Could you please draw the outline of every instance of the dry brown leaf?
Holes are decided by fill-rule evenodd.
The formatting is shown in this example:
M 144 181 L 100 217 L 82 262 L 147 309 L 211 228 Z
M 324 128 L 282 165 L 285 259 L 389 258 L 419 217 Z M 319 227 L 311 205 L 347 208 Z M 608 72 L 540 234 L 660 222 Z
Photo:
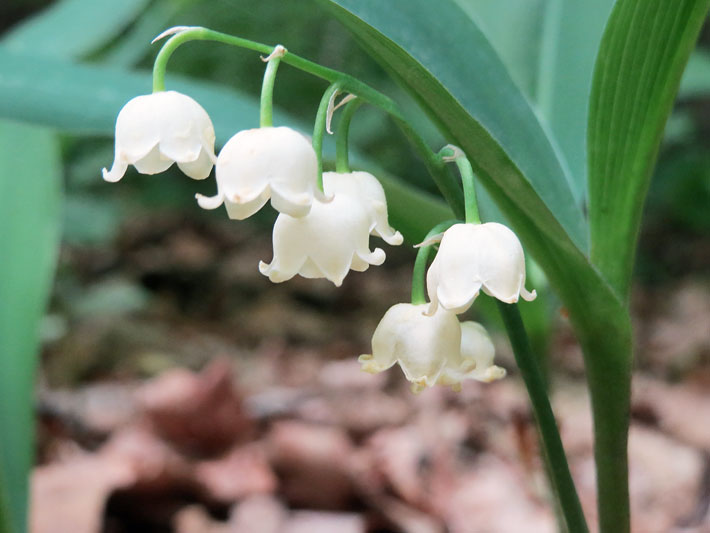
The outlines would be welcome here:
M 325 509 L 340 509 L 346 506 L 353 496 L 353 486 L 349 473 L 349 459 L 353 451 L 353 446 L 345 431 L 336 427 L 321 426 L 294 421 L 284 421 L 275 423 L 267 438 L 268 449 L 271 461 L 282 482 L 282 493 L 291 505 Z

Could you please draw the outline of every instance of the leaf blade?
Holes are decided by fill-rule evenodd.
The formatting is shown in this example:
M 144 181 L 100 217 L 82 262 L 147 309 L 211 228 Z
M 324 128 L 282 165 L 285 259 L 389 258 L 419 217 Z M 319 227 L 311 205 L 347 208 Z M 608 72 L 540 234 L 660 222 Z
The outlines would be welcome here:
M 118 35 L 147 5 L 150 0 L 122 0 L 118 2 L 111 0 L 63 0 L 44 10 L 14 27 L 3 36 L 2 43 L 13 50 L 21 52 L 30 52 L 56 58 L 77 57 L 82 56 L 99 47 Z
M 4 221 L 0 229 L 0 249 L 3 253 L 0 269 L 0 386 L 2 397 L 0 404 L 0 425 L 2 432 L 0 443 L 0 483 L 5 525 L 8 531 L 19 532 L 27 530 L 26 516 L 28 484 L 27 476 L 33 460 L 34 411 L 33 406 L 34 374 L 37 358 L 39 325 L 49 296 L 59 239 L 59 228 L 56 222 L 59 218 L 61 191 L 61 160 L 56 136 L 48 129 L 0 120 L 0 203 Z
M 626 299 L 628 295 L 643 207 L 665 123 L 671 111 L 685 65 L 696 41 L 710 3 L 706 0 L 681 0 L 671 3 L 660 0 L 619 0 L 612 13 L 603 38 L 594 72 L 588 131 L 588 147 L 591 248 L 592 259 L 618 292 Z

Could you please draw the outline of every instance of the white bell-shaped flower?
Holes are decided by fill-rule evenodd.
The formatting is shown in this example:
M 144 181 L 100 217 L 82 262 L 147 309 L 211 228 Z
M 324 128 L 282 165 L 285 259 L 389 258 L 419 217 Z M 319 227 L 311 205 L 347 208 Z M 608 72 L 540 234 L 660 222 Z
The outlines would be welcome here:
M 487 294 L 507 303 L 517 302 L 520 296 L 529 301 L 536 297 L 536 291 L 529 292 L 524 288 L 526 278 L 524 252 L 516 235 L 507 227 L 499 223 L 469 224 L 452 225 L 443 235 L 438 252 L 427 273 L 427 291 L 431 302 L 430 313 L 439 305 L 458 314 L 466 311 L 478 295 L 481 289 Z
M 505 370 L 493 365 L 494 347 L 484 328 L 479 324 L 472 322 L 459 323 L 455 313 L 440 308 L 432 315 L 427 315 L 427 304 L 413 304 L 401 303 L 393 306 L 387 311 L 376 329 L 372 339 L 372 353 L 359 356 L 363 371 L 377 373 L 388 369 L 396 363 L 400 366 L 405 376 L 412 384 L 412 390 L 416 392 L 436 384 L 449 386 L 459 391 L 461 382 L 468 379 L 488 382 L 505 377 Z
M 162 91 L 133 98 L 122 108 L 117 117 L 115 135 L 115 157 L 111 170 L 103 169 L 103 178 L 110 182 L 117 182 L 122 178 L 129 165 L 134 165 L 138 172 L 145 174 L 155 174 L 165 171 L 175 162 L 186 175 L 194 179 L 205 179 L 210 173 L 215 159 L 214 152 L 215 135 L 213 125 L 206 111 L 194 100 L 188 96 L 174 91 Z
M 262 208 L 269 199 L 276 210 L 293 217 L 302 217 L 310 211 L 314 197 L 323 198 L 317 186 L 318 166 L 316 154 L 308 139 L 297 131 L 287 127 L 267 127 L 240 131 L 227 142 L 218 155 L 216 165 L 217 195 L 213 197 L 196 195 L 199 205 L 206 209 L 215 209 L 224 203 L 230 218 L 240 220 L 247 218 Z
M 385 252 L 378 247 L 373 251 L 369 250 L 370 217 L 358 198 L 341 193 L 324 202 L 315 200 L 308 214 L 298 218 L 282 213 L 278 216 L 273 229 L 273 239 L 274 255 L 270 265 L 260 261 L 259 270 L 273 282 L 283 282 L 298 274 L 307 278 L 326 278 L 339 287 L 349 270 L 364 271 L 371 265 L 381 265 L 385 259 Z
M 384 190 L 378 179 L 371 174 L 363 171 L 356 171 L 348 173 L 327 172 L 323 174 L 323 182 L 325 193 L 329 195 L 343 193 L 360 199 L 363 206 L 369 214 L 371 222 L 370 233 L 378 236 L 391 245 L 400 245 L 404 241 L 401 233 L 393 229 L 388 222 L 387 204 Z

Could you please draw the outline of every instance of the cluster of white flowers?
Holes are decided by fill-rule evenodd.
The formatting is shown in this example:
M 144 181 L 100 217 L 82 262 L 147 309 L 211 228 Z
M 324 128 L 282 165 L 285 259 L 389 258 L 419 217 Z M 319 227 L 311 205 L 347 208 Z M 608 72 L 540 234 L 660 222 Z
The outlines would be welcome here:
M 367 172 L 323 173 L 321 191 L 318 185 L 318 159 L 309 139 L 288 127 L 265 127 L 242 131 L 233 136 L 215 157 L 215 133 L 208 114 L 194 99 L 171 90 L 135 97 L 124 106 L 117 117 L 114 162 L 111 170 L 103 169 L 103 179 L 114 183 L 122 178 L 129 164 L 145 175 L 163 172 L 175 162 L 188 177 L 204 180 L 215 166 L 217 194 L 211 197 L 196 195 L 200 207 L 213 210 L 224 204 L 230 219 L 243 220 L 260 210 L 268 200 L 279 213 L 273 229 L 273 258 L 271 263 L 260 262 L 259 270 L 273 282 L 284 282 L 298 274 L 307 278 L 326 278 L 339 287 L 350 270 L 363 271 L 386 260 L 383 249 L 370 250 L 369 235 L 377 235 L 392 246 L 403 243 L 402 235 L 389 226 L 385 192 L 377 179 Z M 481 291 L 508 303 L 535 298 L 535 292 L 525 291 L 525 255 L 513 231 L 498 223 L 476 224 L 460 223 L 422 245 L 440 242 L 439 250 L 428 271 L 426 281 L 430 304 L 396 304 L 388 310 L 373 335 L 372 354 L 360 355 L 363 371 L 381 372 L 398 363 L 415 391 L 438 384 L 458 389 L 462 381 L 469 379 L 488 382 L 504 377 L 505 370 L 493 364 L 494 347 L 484 327 L 474 322 L 459 322 L 457 315 L 467 310 Z
M 234 135 L 215 157 L 214 151 L 215 133 L 207 112 L 191 97 L 172 91 L 165 91 L 136 97 L 128 102 L 119 113 L 116 124 L 115 159 L 111 170 L 103 169 L 103 179 L 113 182 L 121 180 L 129 164 L 142 174 L 155 174 L 166 170 L 175 162 L 186 175 L 196 179 L 205 179 L 215 165 L 217 195 L 210 197 L 196 195 L 198 203 L 204 209 L 215 209 L 224 204 L 229 218 L 242 221 L 260 210 L 267 201 L 280 213 L 273 228 L 274 257 L 270 264 L 261 263 L 258 269 L 273 282 L 283 282 L 298 274 L 307 278 L 326 278 L 339 287 L 349 270 L 364 271 L 371 265 L 381 265 L 386 258 L 383 249 L 369 250 L 369 235 L 379 235 L 391 246 L 403 243 L 402 235 L 389 226 L 384 190 L 376 178 L 367 172 L 340 173 L 328 172 L 323 175 L 324 192 L 319 189 L 317 156 L 308 138 L 295 130 L 285 127 L 266 127 L 241 131 Z

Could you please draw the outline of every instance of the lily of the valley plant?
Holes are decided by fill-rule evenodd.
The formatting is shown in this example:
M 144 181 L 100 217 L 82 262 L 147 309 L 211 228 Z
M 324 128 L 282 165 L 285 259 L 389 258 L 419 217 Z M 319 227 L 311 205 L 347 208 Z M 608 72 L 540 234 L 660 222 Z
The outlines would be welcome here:
M 436 386 L 480 386 L 505 377 L 506 371 L 494 363 L 494 346 L 483 325 L 460 318 L 484 294 L 496 300 L 538 425 L 543 458 L 563 530 L 585 533 L 588 529 L 566 459 L 536 355 L 532 353 L 516 302 L 534 300 L 537 292 L 527 284 L 524 243 L 548 275 L 568 311 L 584 353 L 593 406 L 600 530 L 625 533 L 630 529 L 626 448 L 630 379 L 631 339 L 628 310 L 628 289 L 636 234 L 647 181 L 677 82 L 710 0 L 678 0 L 675 16 L 662 16 L 669 2 L 618 0 L 599 53 L 591 103 L 588 146 L 590 182 L 588 225 L 576 199 L 552 185 L 543 195 L 541 183 L 562 167 L 551 148 L 532 136 L 524 142 L 505 144 L 514 127 L 528 128 L 534 122 L 522 123 L 478 109 L 481 123 L 473 119 L 470 87 L 458 84 L 428 61 L 438 53 L 467 62 L 466 50 L 478 52 L 476 36 L 457 35 L 462 44 L 411 56 L 405 51 L 412 44 L 397 34 L 397 23 L 377 17 L 377 10 L 323 0 L 350 29 L 368 37 L 372 52 L 409 87 L 451 143 L 437 151 L 430 148 L 392 99 L 355 78 L 300 57 L 279 45 L 274 47 L 199 27 L 178 27 L 166 31 L 155 40 L 168 37 L 156 59 L 153 72 L 153 94 L 134 97 L 119 113 L 116 124 L 115 160 L 103 179 L 117 183 L 130 165 L 143 174 L 161 173 L 174 163 L 192 179 L 208 178 L 214 165 L 215 195 L 195 198 L 202 209 L 225 207 L 229 219 L 245 220 L 269 202 L 279 213 L 273 228 L 273 255 L 254 267 L 274 282 L 284 282 L 296 276 L 327 279 L 338 287 L 351 270 L 362 272 L 385 261 L 386 252 L 369 241 L 375 235 L 391 246 L 402 245 L 404 236 L 418 246 L 410 302 L 394 302 L 373 333 L 371 353 L 358 357 L 364 371 L 376 374 L 398 366 L 414 392 Z M 438 224 L 412 239 L 403 228 L 390 225 L 386 194 L 377 176 L 349 168 L 348 129 L 357 109 L 365 103 L 390 115 L 412 144 L 456 217 Z M 176 48 L 192 40 L 211 40 L 259 52 L 266 64 L 260 100 L 260 123 L 236 133 L 214 154 L 215 131 L 205 109 L 189 96 L 164 89 L 167 62 Z M 281 62 L 329 82 L 315 114 L 312 133 L 272 124 L 273 87 Z M 628 37 L 655 44 L 634 46 L 635 53 L 650 53 L 648 72 L 659 72 L 669 83 L 644 83 L 644 75 L 626 79 L 630 67 L 625 61 Z M 477 203 L 474 167 L 511 224 L 481 219 Z M 323 138 L 335 128 L 337 150 L 335 172 L 323 172 Z M 646 98 L 662 111 L 655 114 L 649 106 L 626 113 L 625 108 Z M 675 21 L 663 31 L 648 31 L 646 21 Z M 495 71 L 485 72 L 512 91 L 513 82 Z M 510 105 L 510 116 L 524 116 L 525 102 Z M 535 157 L 542 160 L 534 180 L 529 178 Z M 432 18 L 456 15 L 432 8 Z M 403 14 L 411 8 L 408 2 L 396 2 Z M 389 37 L 377 32 L 387 26 Z M 423 1 L 410 9 L 424 9 Z
M 273 228 L 273 259 L 257 266 L 272 282 L 284 282 L 297 275 L 307 278 L 325 278 L 339 287 L 350 270 L 361 272 L 385 262 L 385 251 L 370 246 L 370 235 L 380 236 L 388 245 L 401 245 L 404 237 L 389 224 L 385 191 L 375 175 L 350 169 L 348 154 L 348 128 L 355 111 L 364 101 L 391 113 L 397 106 L 385 96 L 354 79 L 292 55 L 281 45 L 272 48 L 203 28 L 178 27 L 164 32 L 159 38 L 170 36 L 155 61 L 153 94 L 134 97 L 120 112 L 116 124 L 116 154 L 111 171 L 103 170 L 105 181 L 118 182 L 130 164 L 140 173 L 153 174 L 166 170 L 174 163 L 191 178 L 203 179 L 215 168 L 216 196 L 195 195 L 200 208 L 215 209 L 224 204 L 229 218 L 242 221 L 260 210 L 269 201 L 279 213 Z M 525 288 L 525 261 L 521 244 L 512 230 L 498 223 L 481 223 L 476 199 L 473 169 L 462 149 L 448 144 L 440 152 L 424 151 L 431 164 L 442 166 L 452 161 L 459 167 L 465 195 L 465 220 L 440 223 L 421 244 L 414 267 L 411 303 L 396 303 L 386 312 L 372 338 L 372 353 L 359 356 L 363 371 L 377 373 L 398 365 L 415 393 L 438 384 L 460 390 L 464 381 L 491 382 L 505 377 L 506 370 L 494 364 L 494 347 L 483 325 L 457 318 L 470 308 L 481 291 L 508 304 L 537 296 Z M 164 88 L 166 62 L 178 45 L 194 39 L 211 39 L 268 53 L 261 95 L 260 127 L 237 132 L 214 157 L 214 128 L 205 110 L 190 97 Z M 302 70 L 331 79 L 315 115 L 312 141 L 302 132 L 273 124 L 272 95 L 279 63 L 295 59 Z M 586 527 L 564 457 L 549 442 L 560 443 L 554 424 L 541 427 L 551 471 L 564 480 L 554 480 L 552 485 L 572 487 L 573 503 L 563 508 L 566 522 L 578 531 Z M 335 110 L 345 107 L 337 127 L 337 172 L 323 172 L 323 136 L 330 131 Z M 534 398 L 536 409 L 552 417 L 545 394 Z M 543 391 L 542 379 L 534 373 L 527 386 Z M 440 248 L 425 277 L 429 255 L 437 242 Z M 524 331 L 517 329 L 512 332 L 524 341 Z M 516 309 L 505 310 L 516 317 Z M 346 93 L 336 104 L 339 94 Z

